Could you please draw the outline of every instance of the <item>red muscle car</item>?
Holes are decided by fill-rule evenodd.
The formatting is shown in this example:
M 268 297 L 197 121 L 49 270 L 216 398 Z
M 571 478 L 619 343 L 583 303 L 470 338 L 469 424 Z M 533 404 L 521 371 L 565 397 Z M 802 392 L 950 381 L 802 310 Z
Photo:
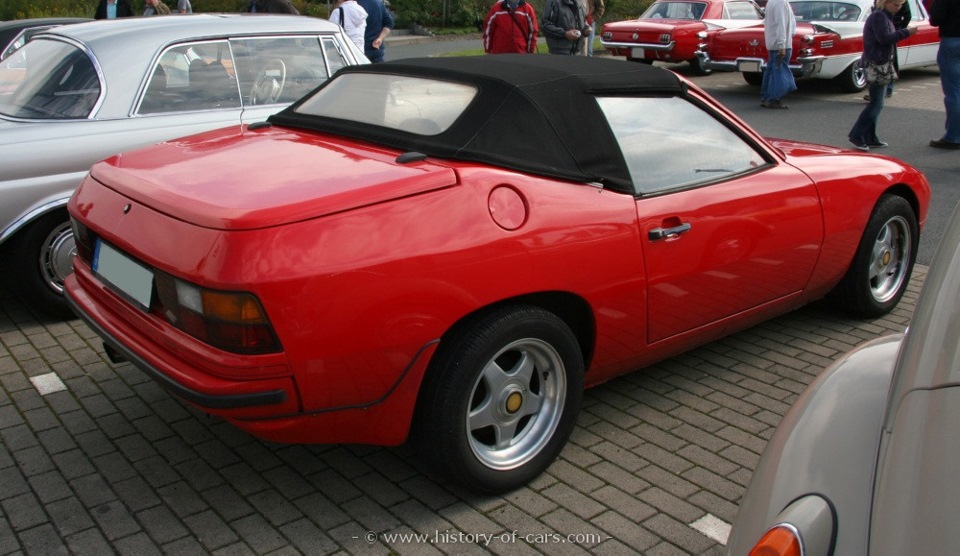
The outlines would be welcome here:
M 119 155 L 96 164 L 69 202 L 79 250 L 65 290 L 72 306 L 106 342 L 108 356 L 128 360 L 185 401 L 264 439 L 280 442 L 401 444 L 410 436 L 427 463 L 472 489 L 495 492 L 517 488 L 549 467 L 575 426 L 582 390 L 831 294 L 839 308 L 860 316 L 880 316 L 896 306 L 907 286 L 931 195 L 922 173 L 891 158 L 832 147 L 763 138 L 691 82 L 666 69 L 608 58 L 500 55 L 483 57 L 410 59 L 342 69 L 325 84 L 265 122 L 200 134 Z
M 650 63 L 658 60 L 668 62 L 689 62 L 696 73 L 705 74 L 710 72 L 696 56 L 697 48 L 701 40 L 698 33 L 710 30 L 738 27 L 757 23 L 763 16 L 762 12 L 752 0 L 656 0 L 638 19 L 603 24 L 600 41 L 613 55 L 624 56 L 629 60 Z
M 834 79 L 844 92 L 857 92 L 866 88 L 866 81 L 859 62 L 863 49 L 863 25 L 873 6 L 873 0 L 791 0 L 790 4 L 797 21 L 796 32 L 793 39 L 790 66 L 796 76 L 805 78 Z M 753 26 L 701 33 L 702 40 L 697 56 L 704 67 L 710 70 L 741 72 L 746 83 L 759 85 L 768 59 L 762 24 Z M 939 46 L 939 36 L 937 28 L 930 25 L 927 10 L 919 0 L 908 0 L 912 15 L 910 26 L 918 29 L 917 33 L 897 43 L 899 67 L 903 69 L 935 65 Z

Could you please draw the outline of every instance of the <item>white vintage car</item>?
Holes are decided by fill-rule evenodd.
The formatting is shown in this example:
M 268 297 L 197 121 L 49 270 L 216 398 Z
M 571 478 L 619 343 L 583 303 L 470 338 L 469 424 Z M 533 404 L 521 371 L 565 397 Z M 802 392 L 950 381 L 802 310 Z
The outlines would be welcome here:
M 211 129 L 263 120 L 321 84 L 340 67 L 369 62 L 337 25 L 322 19 L 285 15 L 198 14 L 172 17 L 132 18 L 65 25 L 36 35 L 13 55 L 0 62 L 0 245 L 9 251 L 4 272 L 14 271 L 14 282 L 35 308 L 62 315 L 69 313 L 61 291 L 64 277 L 72 272 L 74 241 L 65 206 L 70 196 L 94 162 L 123 151 Z
M 863 26 L 873 6 L 873 0 L 791 0 L 790 4 L 797 21 L 796 32 L 793 39 L 790 66 L 794 74 L 799 77 L 836 80 L 840 88 L 847 92 L 856 92 L 866 88 L 866 81 L 859 63 L 863 50 Z M 759 85 L 768 59 L 762 23 L 742 28 L 702 32 L 697 54 L 704 68 L 715 71 L 739 71 L 748 83 Z M 912 16 L 909 26 L 917 28 L 917 33 L 897 43 L 899 65 L 901 69 L 934 65 L 939 45 L 939 30 L 930 24 L 927 11 L 919 0 L 908 0 Z

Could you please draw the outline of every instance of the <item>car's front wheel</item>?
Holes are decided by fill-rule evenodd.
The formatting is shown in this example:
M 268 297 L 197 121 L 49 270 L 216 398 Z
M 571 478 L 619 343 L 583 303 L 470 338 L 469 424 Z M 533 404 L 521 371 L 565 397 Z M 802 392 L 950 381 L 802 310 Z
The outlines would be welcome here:
M 882 316 L 894 308 L 906 290 L 915 262 L 919 239 L 918 227 L 916 217 L 910 205 L 904 198 L 893 195 L 884 195 L 878 202 L 867 225 L 851 265 L 843 279 L 831 294 L 832 300 L 849 313 L 859 317 L 872 318 Z
M 498 309 L 476 317 L 443 339 L 431 363 L 418 404 L 415 435 L 418 451 L 422 458 L 444 476 L 473 490 L 497 493 L 516 489 L 542 473 L 557 457 L 573 429 L 582 396 L 584 365 L 578 342 L 570 328 L 556 315 L 535 306 L 512 306 Z
M 50 315 L 62 318 L 69 318 L 73 315 L 66 302 L 63 291 L 65 278 L 73 272 L 73 259 L 76 253 L 75 238 L 65 212 L 55 211 L 39 218 L 22 231 L 19 237 L 14 238 L 13 260 L 15 281 L 12 285 L 22 294 L 31 306 Z
M 866 88 L 867 84 L 864 70 L 860 66 L 859 61 L 856 61 L 834 78 L 840 89 L 846 93 L 854 93 L 859 92 Z

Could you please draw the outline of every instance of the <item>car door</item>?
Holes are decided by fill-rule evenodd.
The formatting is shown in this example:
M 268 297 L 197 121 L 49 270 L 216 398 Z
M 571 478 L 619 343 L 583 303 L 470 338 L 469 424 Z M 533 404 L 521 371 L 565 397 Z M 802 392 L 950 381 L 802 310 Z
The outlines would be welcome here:
M 917 33 L 897 42 L 898 54 L 898 63 L 901 68 L 912 67 L 918 67 L 935 64 L 939 45 L 939 29 L 930 24 L 929 17 L 922 3 L 917 0 L 908 0 L 911 12 L 911 22 L 908 26 L 917 28 Z
M 647 272 L 648 343 L 654 344 L 796 296 L 804 289 L 814 268 L 823 239 L 820 207 L 816 187 L 805 174 L 765 152 L 747 139 L 733 125 L 688 99 L 677 97 L 605 98 L 598 99 L 618 138 L 637 191 L 636 209 L 642 244 L 642 254 Z

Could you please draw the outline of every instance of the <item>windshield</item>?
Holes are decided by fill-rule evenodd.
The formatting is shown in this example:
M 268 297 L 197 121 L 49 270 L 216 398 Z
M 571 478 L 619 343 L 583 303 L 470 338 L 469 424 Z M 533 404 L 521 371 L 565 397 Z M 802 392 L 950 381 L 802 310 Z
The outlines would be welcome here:
M 792 2 L 791 7 L 796 17 L 797 21 L 857 21 L 861 14 L 861 9 L 858 5 L 842 2 L 812 1 Z
M 650 6 L 640 17 L 642 19 L 675 19 L 698 20 L 702 18 L 706 5 L 699 2 L 657 2 Z
M 341 119 L 395 129 L 421 135 L 435 135 L 443 132 L 456 121 L 477 94 L 476 88 L 465 84 L 431 79 L 385 74 L 350 73 L 341 75 L 319 90 L 296 109 L 298 113 Z
M 14 55 L 0 62 L 0 114 L 11 117 L 33 119 L 83 119 L 88 117 L 100 96 L 101 90 L 100 80 L 93 64 L 83 51 L 72 45 L 58 41 L 37 39 L 29 42 Z

